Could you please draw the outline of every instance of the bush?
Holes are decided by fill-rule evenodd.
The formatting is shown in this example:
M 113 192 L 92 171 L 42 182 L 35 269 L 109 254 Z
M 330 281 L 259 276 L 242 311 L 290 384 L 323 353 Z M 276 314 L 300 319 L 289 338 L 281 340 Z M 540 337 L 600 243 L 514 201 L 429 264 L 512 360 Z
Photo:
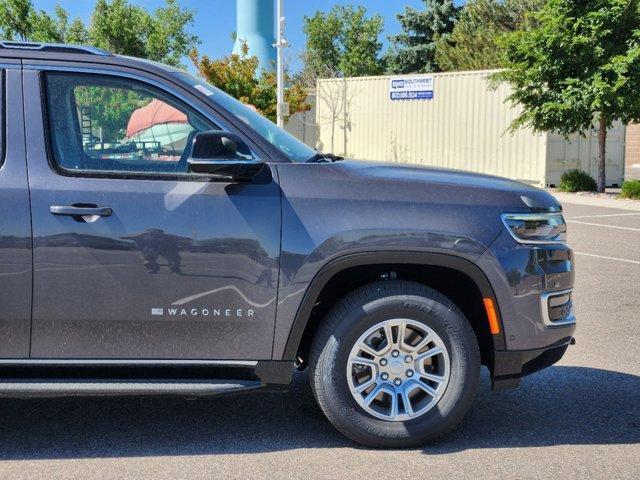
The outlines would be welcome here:
M 597 185 L 595 180 L 587 173 L 577 169 L 573 169 L 563 173 L 558 188 L 560 191 L 567 192 L 575 192 L 588 191 L 590 192 L 597 191 Z
M 640 199 L 640 180 L 631 180 L 629 181 L 625 181 L 622 186 L 621 193 L 621 197 L 625 198 L 634 199 Z

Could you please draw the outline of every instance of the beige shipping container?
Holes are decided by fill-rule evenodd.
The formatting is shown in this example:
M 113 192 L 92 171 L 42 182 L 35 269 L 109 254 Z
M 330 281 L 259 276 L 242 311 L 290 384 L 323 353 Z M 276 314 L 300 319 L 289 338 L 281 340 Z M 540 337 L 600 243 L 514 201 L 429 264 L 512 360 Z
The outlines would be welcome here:
M 540 186 L 556 186 L 563 171 L 573 168 L 579 168 L 588 172 L 595 178 L 598 152 L 597 132 L 593 129 L 583 137 L 577 134 L 566 140 L 561 136 L 551 133 L 535 133 L 530 129 L 521 129 L 515 132 L 509 132 L 509 126 L 519 113 L 519 109 L 511 107 L 505 100 L 509 93 L 509 87 L 503 84 L 494 90 L 489 87 L 487 77 L 492 71 L 471 71 L 426 75 L 433 77 L 433 100 L 390 100 L 390 76 L 318 80 L 316 92 L 317 147 L 323 151 L 359 159 L 412 163 L 498 175 Z M 624 150 L 625 130 L 623 125 L 617 124 L 608 132 L 607 153 L 607 185 L 621 185 L 624 174 Z
M 640 180 L 640 124 L 629 124 L 626 130 L 625 153 L 625 180 Z

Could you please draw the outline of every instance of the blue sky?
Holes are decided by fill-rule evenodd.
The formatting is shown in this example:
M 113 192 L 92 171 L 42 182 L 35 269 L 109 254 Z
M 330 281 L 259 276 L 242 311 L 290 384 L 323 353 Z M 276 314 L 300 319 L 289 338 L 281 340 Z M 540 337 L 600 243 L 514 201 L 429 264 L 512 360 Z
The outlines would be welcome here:
M 284 0 L 287 23 L 286 36 L 292 46 L 286 54 L 291 67 L 295 71 L 299 66 L 298 58 L 304 47 L 303 15 L 311 16 L 316 10 L 328 10 L 334 5 L 344 5 L 349 4 L 366 6 L 370 13 L 379 13 L 384 17 L 385 23 L 384 41 L 386 50 L 386 36 L 398 32 L 400 27 L 395 15 L 403 10 L 405 5 L 423 9 L 423 2 L 418 0 Z M 228 54 L 232 49 L 231 35 L 235 30 L 235 0 L 179 0 L 182 6 L 196 11 L 196 17 L 192 30 L 202 41 L 199 48 L 201 52 L 215 58 Z M 74 17 L 79 17 L 88 23 L 95 2 L 91 0 L 32 0 L 36 8 L 51 12 L 56 4 L 60 4 Z M 152 10 L 164 4 L 164 0 L 130 0 L 130 2 Z

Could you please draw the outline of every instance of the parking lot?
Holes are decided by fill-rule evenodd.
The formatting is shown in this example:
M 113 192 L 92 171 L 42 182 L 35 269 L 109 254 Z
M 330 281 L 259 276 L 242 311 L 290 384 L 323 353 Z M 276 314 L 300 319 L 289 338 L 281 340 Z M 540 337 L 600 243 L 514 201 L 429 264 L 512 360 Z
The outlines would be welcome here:
M 89 478 L 360 478 L 639 478 L 640 470 L 640 212 L 565 203 L 570 232 L 569 239 L 576 254 L 577 274 L 576 297 L 578 322 L 577 342 L 558 365 L 525 379 L 518 390 L 491 393 L 486 371 L 476 404 L 462 425 L 439 443 L 415 450 L 380 451 L 361 449 L 339 435 L 325 419 L 308 394 L 304 375 L 298 375 L 290 392 L 193 400 L 160 398 L 0 400 L 0 479 Z

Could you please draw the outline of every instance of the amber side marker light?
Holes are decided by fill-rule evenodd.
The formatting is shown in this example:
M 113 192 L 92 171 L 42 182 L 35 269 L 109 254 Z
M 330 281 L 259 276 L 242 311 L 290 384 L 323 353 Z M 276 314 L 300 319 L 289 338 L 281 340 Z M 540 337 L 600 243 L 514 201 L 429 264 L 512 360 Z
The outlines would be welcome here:
M 500 325 L 493 300 L 490 298 L 483 298 L 483 300 L 489 324 L 491 334 L 496 335 L 500 333 Z

